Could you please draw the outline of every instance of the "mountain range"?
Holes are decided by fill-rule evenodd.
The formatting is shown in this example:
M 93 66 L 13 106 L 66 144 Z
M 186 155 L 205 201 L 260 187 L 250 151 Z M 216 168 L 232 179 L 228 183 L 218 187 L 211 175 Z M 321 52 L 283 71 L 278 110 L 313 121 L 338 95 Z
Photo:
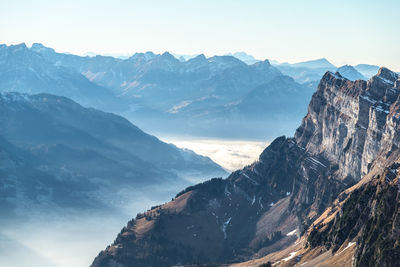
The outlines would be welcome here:
M 84 210 L 104 211 L 118 208 L 121 203 L 126 203 L 139 191 L 147 192 L 151 188 L 151 192 L 168 195 L 172 187 L 192 184 L 194 179 L 200 180 L 216 176 L 225 176 L 226 172 L 209 158 L 197 155 L 193 151 L 180 149 L 171 144 L 167 144 L 141 130 L 122 117 L 90 108 L 85 108 L 68 98 L 45 94 L 30 95 L 12 92 L 14 93 L 0 93 L 0 122 L 2 126 L 0 130 L 0 173 L 1 195 L 0 208 L 2 214 L 25 216 L 32 212 L 53 211 L 60 209 L 77 211 Z
M 229 138 L 255 138 L 270 139 L 277 135 L 290 133 L 295 130 L 297 122 L 306 111 L 308 102 L 316 87 L 318 81 L 327 70 L 333 71 L 337 70 L 349 79 L 363 79 L 366 72 L 372 73 L 375 66 L 360 65 L 360 71 L 356 70 L 357 66 L 346 66 L 339 69 L 324 59 L 292 64 L 285 63 L 271 65 L 268 60 L 260 61 L 243 52 L 222 56 L 207 57 L 199 55 L 189 59 L 180 60 L 169 53 L 155 54 L 151 52 L 137 53 L 125 59 L 108 56 L 80 56 L 58 52 L 39 43 L 35 43 L 29 48 L 24 44 L 8 46 L 0 45 L 0 67 L 3 71 L 0 80 L 0 91 L 15 91 L 25 93 L 48 93 L 68 97 L 85 106 L 92 107 L 122 115 L 147 131 L 154 132 L 164 135 L 187 135 Z M 292 103 L 283 109 L 279 102 Z M 237 129 L 248 129 L 238 133 Z
M 4 215 L 1 221 L 33 217 L 44 213 L 65 214 L 89 214 L 93 211 L 114 216 L 116 212 L 129 212 L 136 194 L 147 194 L 164 200 L 179 188 L 189 186 L 165 204 L 154 206 L 129 221 L 112 244 L 103 250 L 93 262 L 92 267 L 225 265 L 244 266 L 390 266 L 400 261 L 399 238 L 399 149 L 400 83 L 399 74 L 382 67 L 364 64 L 337 67 L 324 58 L 292 64 L 265 60 L 261 61 L 243 52 L 220 56 L 177 57 L 170 54 L 138 53 L 126 58 L 106 56 L 79 56 L 61 53 L 37 43 L 28 48 L 25 44 L 7 46 L 0 45 L 0 138 L 0 210 Z M 166 134 L 184 134 L 219 137 L 264 138 L 295 132 L 294 137 L 279 136 L 265 149 L 256 162 L 223 178 L 214 178 L 195 185 L 190 184 L 214 177 L 225 177 L 227 172 L 208 158 L 163 142 L 134 125 L 130 121 L 154 132 Z M 0 237 L 10 243 L 12 239 L 0 232 Z M 295 126 L 306 112 L 301 125 L 294 131 Z
M 345 65 L 340 67 L 339 68 L 331 63 L 325 58 L 318 59 L 291 64 L 289 63 L 283 63 L 275 62 L 273 65 L 277 68 L 284 74 L 290 76 L 295 79 L 296 82 L 309 84 L 308 83 L 314 84 L 319 81 L 326 71 L 337 72 L 341 73 L 345 77 L 351 80 L 355 80 L 362 79 L 366 80 L 377 74 L 379 67 L 374 65 L 363 64 L 359 64 L 354 66 L 349 65 Z
M 44 93 L 49 93 L 68 97 L 79 101 L 81 104 L 89 106 L 96 106 L 103 109 L 112 107 L 116 109 L 121 106 L 123 102 L 115 98 L 111 92 L 107 89 L 91 82 L 83 75 L 71 69 L 46 61 L 41 54 L 34 52 L 35 45 L 30 49 L 23 44 L 8 46 L 0 44 L 0 92 L 7 92 L 13 91 L 31 94 Z
M 377 74 L 367 81 L 362 80 L 352 81 L 343 77 L 340 73 L 325 72 L 308 106 L 308 112 L 292 138 L 280 136 L 266 148 L 255 163 L 233 173 L 226 179 L 214 179 L 189 187 L 177 194 L 172 201 L 139 214 L 124 227 L 113 243 L 102 251 L 94 261 L 91 267 L 128 266 L 360 266 L 394 266 L 400 261 L 399 232 L 399 165 L 400 150 L 398 146 L 400 134 L 400 75 L 385 68 L 380 68 Z

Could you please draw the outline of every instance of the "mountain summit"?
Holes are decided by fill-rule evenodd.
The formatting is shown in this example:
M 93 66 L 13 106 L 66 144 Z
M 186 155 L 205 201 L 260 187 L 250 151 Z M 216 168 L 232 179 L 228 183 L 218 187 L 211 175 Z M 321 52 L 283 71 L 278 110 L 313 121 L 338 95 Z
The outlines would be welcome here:
M 345 78 L 338 73 L 328 72 L 324 75 L 309 105 L 308 112 L 293 138 L 279 137 L 261 154 L 259 160 L 250 166 L 232 173 L 227 179 L 215 179 L 190 187 L 179 193 L 173 201 L 139 215 L 127 224 L 113 244 L 100 253 L 93 263 L 92 267 L 119 266 L 157 266 L 214 264 L 218 265 L 258 258 L 241 265 L 246 266 L 257 266 L 269 261 L 278 266 L 301 264 L 307 266 L 329 266 L 349 261 L 360 267 L 373 262 L 381 266 L 388 266 L 397 260 L 400 250 L 397 244 L 399 227 L 397 221 L 399 192 L 398 187 L 397 162 L 400 158 L 400 150 L 397 145 L 400 140 L 400 124 L 398 118 L 400 111 L 400 84 L 398 75 L 385 68 L 381 68 L 376 76 L 367 81 L 360 80 L 352 81 Z
M 267 60 L 255 62 L 249 65 L 234 56 L 220 56 L 206 57 L 202 54 L 184 61 L 176 59 L 171 53 L 156 54 L 151 52 L 137 53 L 126 59 L 116 58 L 109 56 L 80 56 L 58 52 L 39 43 L 35 43 L 29 48 L 23 45 L 17 47 L 4 45 L 0 47 L 0 91 L 15 91 L 28 94 L 47 93 L 68 97 L 83 105 L 123 115 L 149 131 L 161 132 L 165 135 L 179 135 L 184 134 L 196 136 L 248 138 L 273 137 L 295 129 L 295 122 L 301 119 L 300 114 L 306 110 L 308 100 L 315 88 L 297 84 L 292 87 L 301 88 L 300 98 L 291 94 L 284 95 L 276 93 L 288 90 L 274 84 L 268 99 L 251 103 L 258 113 L 250 113 L 248 108 L 245 113 L 237 104 L 247 102 L 243 99 L 254 90 L 262 85 L 268 91 L 268 84 L 276 78 L 287 79 L 284 75 Z M 282 112 L 268 107 L 268 102 L 276 103 L 283 97 L 293 103 L 301 112 Z M 239 128 L 252 130 L 237 132 Z

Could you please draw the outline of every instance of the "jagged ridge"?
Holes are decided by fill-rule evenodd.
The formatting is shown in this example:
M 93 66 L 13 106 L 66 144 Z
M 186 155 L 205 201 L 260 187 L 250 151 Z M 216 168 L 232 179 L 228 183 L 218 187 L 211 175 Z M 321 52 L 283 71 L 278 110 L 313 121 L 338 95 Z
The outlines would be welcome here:
M 92 266 L 144 266 L 149 265 L 167 266 L 177 264 L 210 263 L 224 263 L 262 256 L 290 245 L 296 239 L 286 236 L 272 243 L 261 241 L 280 235 L 275 233 L 287 234 L 296 228 L 304 231 L 329 206 L 342 191 L 359 181 L 375 166 L 380 166 L 375 159 L 387 156 L 397 149 L 398 132 L 397 127 L 399 86 L 398 75 L 382 67 L 378 74 L 368 81 L 351 81 L 344 78 L 338 73 L 327 72 L 322 79 L 310 103 L 308 112 L 294 138 L 279 137 L 261 155 L 259 161 L 244 169 L 233 173 L 227 180 L 213 180 L 208 183 L 190 188 L 181 194 L 173 201 L 148 212 L 132 221 L 123 230 L 112 246 L 99 254 Z

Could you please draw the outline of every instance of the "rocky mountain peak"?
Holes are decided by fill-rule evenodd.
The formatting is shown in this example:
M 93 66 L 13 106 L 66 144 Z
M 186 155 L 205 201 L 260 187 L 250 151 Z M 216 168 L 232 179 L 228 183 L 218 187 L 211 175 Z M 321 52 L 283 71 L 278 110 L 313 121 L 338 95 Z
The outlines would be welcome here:
M 260 71 L 272 69 L 270 68 L 272 67 L 269 60 L 267 58 L 266 60 L 257 62 L 250 66 Z
M 297 239 L 290 234 L 297 231 L 303 232 L 329 207 L 340 193 L 360 181 L 389 157 L 399 151 L 397 145 L 400 141 L 400 122 L 398 116 L 400 109 L 399 91 L 392 87 L 398 77 L 387 70 L 383 69 L 368 82 L 363 80 L 352 81 L 343 77 L 340 73 L 326 72 L 313 96 L 308 108 L 308 112 L 293 138 L 279 137 L 266 148 L 257 162 L 233 173 L 226 179 L 216 179 L 185 189 L 172 201 L 139 216 L 124 228 L 113 244 L 99 254 L 92 266 L 96 267 L 113 266 L 166 266 L 198 262 L 202 264 L 231 262 L 254 258 L 278 250 L 275 246 L 288 247 Z M 389 84 L 383 80 L 392 77 Z M 146 231 L 137 231 L 145 226 Z
M 47 47 L 40 43 L 33 43 L 30 49 L 32 51 L 36 53 L 50 57 L 54 56 L 55 52 L 56 51 L 52 48 Z
M 166 51 L 165 53 L 164 51 L 164 53 L 160 55 L 160 59 L 165 60 L 176 62 L 177 61 L 180 61 L 173 56 L 173 55 Z
M 338 88 L 344 84 L 344 83 L 349 80 L 347 79 L 340 74 L 339 72 L 335 72 L 327 71 L 322 78 L 318 87 L 318 91 L 321 88 L 327 87 L 327 86 L 335 88 Z
M 398 109 L 397 102 L 400 91 L 393 89 L 394 83 L 398 78 L 397 74 L 385 68 L 381 68 L 378 74 L 367 82 L 362 80 L 352 81 L 345 78 L 338 73 L 327 72 L 322 78 L 317 91 L 313 96 L 309 106 L 308 113 L 304 119 L 301 126 L 297 129 L 295 137 L 298 144 L 313 154 L 323 154 L 328 160 L 338 163 L 338 179 L 345 179 L 349 176 L 356 181 L 360 180 L 370 170 L 372 162 L 381 151 L 389 149 L 393 142 L 390 137 L 395 131 L 393 122 L 389 113 Z
M 269 60 L 267 59 L 263 60 L 265 61 L 261 61 L 254 64 L 256 65 L 256 64 L 261 66 L 270 67 L 271 65 Z
M 188 60 L 188 62 L 203 62 L 203 61 L 205 62 L 207 60 L 204 54 L 200 54 L 195 57 Z
M 20 43 L 15 45 L 11 45 L 8 47 L 16 49 L 18 48 L 22 48 L 26 49 L 27 47 L 25 43 Z
M 397 91 L 389 90 L 394 87 L 395 87 L 395 83 L 399 76 L 394 72 L 384 67 L 381 67 L 378 72 L 378 74 L 372 77 L 368 82 L 368 94 L 370 98 L 372 97 L 376 101 L 386 101 L 387 98 L 392 98 L 391 102 L 395 101 L 393 98 L 397 96 Z
M 381 67 L 378 72 L 376 76 L 374 77 L 378 77 L 382 79 L 387 82 L 394 83 L 399 77 L 400 76 L 396 73 L 384 67 Z
M 41 43 L 33 43 L 31 47 L 32 48 L 39 49 L 44 48 L 48 48 L 46 47 Z
M 149 51 L 148 52 L 142 53 L 135 53 L 135 54 L 128 58 L 128 61 L 148 61 L 152 59 L 156 56 L 153 52 Z
M 6 50 L 7 49 L 9 53 L 18 53 L 27 49 L 27 47 L 25 43 L 21 43 L 19 44 L 6 46 Z

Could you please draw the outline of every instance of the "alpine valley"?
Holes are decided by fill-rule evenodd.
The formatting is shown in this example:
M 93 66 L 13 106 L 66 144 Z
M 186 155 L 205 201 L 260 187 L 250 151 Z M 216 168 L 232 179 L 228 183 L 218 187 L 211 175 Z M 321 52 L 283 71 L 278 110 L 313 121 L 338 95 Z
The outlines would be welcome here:
M 138 53 L 123 58 L 108 56 L 81 56 L 60 52 L 35 42 L 30 48 L 24 44 L 0 46 L 0 224 L 0 266 L 84 266 L 101 267 L 190 266 L 393 266 L 400 261 L 399 175 L 400 161 L 400 75 L 386 68 L 367 64 L 336 66 L 324 58 L 296 63 L 282 63 L 272 60 L 259 60 L 241 51 L 221 56 L 157 54 L 152 52 Z M 161 137 L 170 135 L 240 140 L 242 146 L 247 140 L 263 140 L 269 144 L 255 162 L 230 174 L 210 158 L 162 141 L 153 135 Z
M 294 137 L 277 137 L 261 154 L 258 161 L 240 170 L 234 172 L 226 179 L 217 178 L 189 187 L 177 194 L 173 200 L 138 215 L 123 228 L 113 243 L 102 251 L 93 262 L 92 267 L 167 266 L 394 266 L 400 261 L 400 208 L 399 204 L 400 190 L 399 180 L 400 156 L 400 82 L 399 75 L 385 68 L 380 68 L 377 74 L 368 80 L 351 80 L 344 77 L 338 72 L 325 72 L 308 106 L 308 112 L 295 132 Z

